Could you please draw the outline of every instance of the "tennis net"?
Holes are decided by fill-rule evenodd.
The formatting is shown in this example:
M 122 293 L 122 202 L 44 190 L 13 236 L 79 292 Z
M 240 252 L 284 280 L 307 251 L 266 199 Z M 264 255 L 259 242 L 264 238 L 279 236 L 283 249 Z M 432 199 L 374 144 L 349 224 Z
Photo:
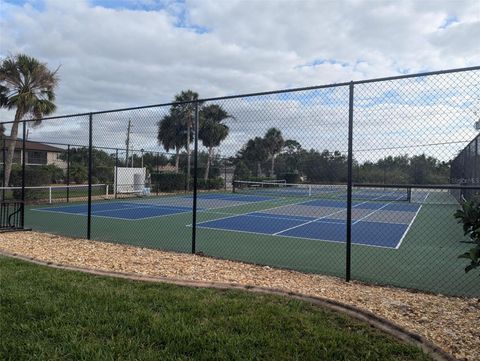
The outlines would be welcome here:
M 263 195 L 274 197 L 310 197 L 323 198 L 346 199 L 347 195 L 347 185 L 341 184 L 336 185 L 322 184 L 298 184 L 249 181 L 234 181 L 233 186 L 233 191 L 237 193 Z M 411 201 L 411 189 L 402 187 L 396 188 L 388 188 L 379 186 L 373 187 L 359 187 L 355 186 L 352 191 L 352 198 L 355 200 L 376 201 Z
M 25 186 L 25 200 L 28 202 L 43 203 L 50 203 L 84 200 L 88 198 L 88 185 L 82 185 L 60 185 L 38 186 Z M 20 200 L 22 196 L 22 187 L 18 186 L 12 187 L 0 187 L 0 195 L 3 200 Z M 92 184 L 92 197 L 108 197 L 109 191 L 109 186 L 106 184 Z

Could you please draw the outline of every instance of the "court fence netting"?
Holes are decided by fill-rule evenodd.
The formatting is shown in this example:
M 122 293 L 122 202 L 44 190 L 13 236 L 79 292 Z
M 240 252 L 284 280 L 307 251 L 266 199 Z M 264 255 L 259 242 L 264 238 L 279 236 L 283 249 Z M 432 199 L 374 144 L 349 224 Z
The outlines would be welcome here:
M 172 95 L 172 103 L 3 122 L 4 132 L 1 139 L 1 231 L 29 228 L 36 231 L 177 252 L 199 253 L 209 256 L 363 281 L 455 296 L 480 297 L 478 274 L 464 272 L 465 262 L 457 258 L 471 246 L 453 215 L 464 201 L 477 200 L 480 190 L 480 180 L 478 132 L 473 125 L 480 111 L 480 67 L 467 68 L 275 91 L 210 98 L 189 89 Z

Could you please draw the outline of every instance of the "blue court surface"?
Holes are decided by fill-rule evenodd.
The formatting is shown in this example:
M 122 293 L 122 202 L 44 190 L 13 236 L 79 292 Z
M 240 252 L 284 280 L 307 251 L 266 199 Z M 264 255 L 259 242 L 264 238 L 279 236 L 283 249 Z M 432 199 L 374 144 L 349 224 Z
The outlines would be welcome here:
M 96 217 L 110 218 L 126 220 L 138 220 L 179 214 L 184 213 L 192 212 L 193 198 L 190 194 L 190 196 L 170 197 L 161 198 L 157 203 L 157 200 L 147 200 L 143 203 L 138 201 L 117 201 L 105 203 L 92 203 L 92 215 Z M 268 197 L 248 195 L 222 194 L 198 194 L 199 203 L 203 201 L 206 207 L 198 206 L 196 209 L 200 211 L 206 208 L 215 208 L 219 204 L 225 207 L 258 202 L 263 202 L 272 199 Z M 63 206 L 39 208 L 33 209 L 36 211 L 81 215 L 85 216 L 89 213 L 87 204 Z
M 106 203 L 92 204 L 92 216 L 128 220 L 138 220 L 171 215 L 190 212 L 193 211 L 191 207 L 174 206 L 136 203 L 122 202 L 112 202 Z M 85 204 L 78 205 L 42 208 L 34 209 L 37 211 L 81 215 L 86 216 L 88 213 L 88 206 Z
M 346 236 L 346 202 L 339 200 L 324 200 L 320 199 L 289 205 L 276 207 L 266 210 L 225 217 L 214 220 L 198 223 L 198 228 L 212 229 L 286 237 L 290 237 L 335 242 L 345 242 Z M 403 239 L 414 220 L 421 206 L 408 203 L 394 203 L 368 202 L 354 203 L 352 210 L 352 244 L 398 249 Z M 321 216 L 312 216 L 311 213 L 315 213 Z
M 257 234 L 337 242 L 346 242 L 346 201 L 342 199 L 313 199 L 307 201 L 287 204 L 263 210 L 240 214 L 228 214 L 228 216 L 208 221 L 197 223 L 198 228 Z M 362 245 L 387 248 L 398 248 L 416 216 L 421 206 L 405 202 L 390 202 L 364 201 L 354 203 L 352 207 L 352 243 Z M 192 196 L 179 196 L 154 199 L 113 201 L 92 204 L 92 216 L 133 221 L 192 212 Z M 272 198 L 263 196 L 238 194 L 198 194 L 198 210 L 208 213 L 210 209 L 229 207 L 272 200 Z M 37 211 L 87 216 L 89 207 L 85 204 L 39 208 L 33 210 Z

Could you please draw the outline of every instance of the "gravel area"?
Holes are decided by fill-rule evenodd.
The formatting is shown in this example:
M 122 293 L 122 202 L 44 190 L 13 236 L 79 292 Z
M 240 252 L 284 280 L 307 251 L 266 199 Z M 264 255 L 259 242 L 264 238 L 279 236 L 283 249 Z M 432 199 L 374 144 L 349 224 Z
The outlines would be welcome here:
M 460 360 L 480 360 L 480 300 L 427 294 L 397 288 L 369 285 L 358 282 L 347 283 L 340 279 L 327 276 L 308 274 L 292 271 L 186 254 L 181 254 L 107 243 L 69 238 L 34 232 L 0 233 L 0 250 L 25 256 L 48 262 L 107 271 L 134 273 L 141 275 L 166 277 L 179 279 L 212 282 L 233 283 L 273 288 L 336 300 L 372 312 L 422 336 L 436 344 Z

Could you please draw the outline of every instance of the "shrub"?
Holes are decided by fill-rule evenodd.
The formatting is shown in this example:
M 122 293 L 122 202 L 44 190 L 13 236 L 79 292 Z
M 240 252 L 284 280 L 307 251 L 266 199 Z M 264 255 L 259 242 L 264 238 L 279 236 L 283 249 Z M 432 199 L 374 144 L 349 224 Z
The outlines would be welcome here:
M 198 189 L 207 190 L 218 189 L 222 189 L 224 186 L 224 182 L 223 178 L 219 177 L 215 178 L 210 178 L 206 180 L 204 179 L 197 179 L 197 183 Z M 193 178 L 190 182 L 190 185 L 192 189 L 193 187 Z
M 50 167 L 38 166 L 27 166 L 25 169 L 25 186 L 29 187 L 34 186 L 51 185 L 52 173 Z M 34 189 L 27 189 L 25 192 L 25 200 L 33 200 L 48 198 L 48 190 Z M 12 167 L 11 179 L 11 183 L 13 186 L 18 187 L 22 185 L 22 168 L 19 164 Z M 12 194 L 15 199 L 21 199 L 22 195 L 21 189 L 14 189 Z
M 77 164 L 72 164 L 70 168 L 70 179 L 74 181 L 77 184 L 82 184 L 86 182 L 88 178 L 88 171 L 86 166 L 84 166 Z
M 469 265 L 465 267 L 465 273 L 480 266 L 480 203 L 472 201 L 463 204 L 462 209 L 457 211 L 454 215 L 458 220 L 459 223 L 463 223 L 463 227 L 464 235 L 470 238 L 475 246 L 463 254 L 458 258 L 467 259 L 471 262 Z
M 158 191 L 163 192 L 172 192 L 178 190 L 184 190 L 186 186 L 186 175 L 182 173 L 174 173 L 166 172 L 164 173 L 155 173 L 151 174 L 151 178 L 152 190 L 154 192 Z
M 50 184 L 55 184 L 62 183 L 65 177 L 64 170 L 58 167 L 53 164 L 50 165 L 42 166 L 46 171 L 50 173 Z
M 102 183 L 113 183 L 114 177 L 114 168 L 109 166 L 108 166 L 98 165 L 100 166 L 95 166 L 92 172 L 93 176 L 97 179 L 97 182 Z
M 300 174 L 298 173 L 282 173 L 277 175 L 277 179 L 286 180 L 287 183 L 300 183 Z
M 51 180 L 52 176 L 51 173 L 47 167 L 37 166 L 26 166 L 25 171 L 25 186 L 34 186 L 47 185 L 51 184 Z M 21 186 L 22 182 L 22 166 L 16 164 L 12 166 L 12 170 L 10 180 L 11 185 L 16 187 Z
M 243 161 L 239 161 L 237 165 L 235 166 L 234 175 L 234 179 L 237 180 L 245 180 L 251 177 L 251 171 Z

